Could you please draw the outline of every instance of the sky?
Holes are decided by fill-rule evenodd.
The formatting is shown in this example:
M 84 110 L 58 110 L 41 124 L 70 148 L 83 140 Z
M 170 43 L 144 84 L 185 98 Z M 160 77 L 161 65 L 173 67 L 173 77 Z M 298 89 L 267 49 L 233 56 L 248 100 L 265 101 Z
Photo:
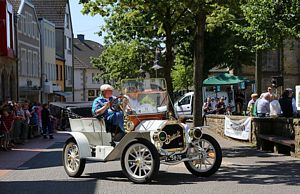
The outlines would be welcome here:
M 90 40 L 92 40 L 101 44 L 103 44 L 103 36 L 101 37 L 94 33 L 100 31 L 100 26 L 104 25 L 104 22 L 101 16 L 98 15 L 93 17 L 89 15 L 84 15 L 81 13 L 82 5 L 78 4 L 79 0 L 70 0 L 70 5 L 72 21 L 74 37 L 77 38 L 77 34 L 83 34 L 85 35 L 85 39 Z

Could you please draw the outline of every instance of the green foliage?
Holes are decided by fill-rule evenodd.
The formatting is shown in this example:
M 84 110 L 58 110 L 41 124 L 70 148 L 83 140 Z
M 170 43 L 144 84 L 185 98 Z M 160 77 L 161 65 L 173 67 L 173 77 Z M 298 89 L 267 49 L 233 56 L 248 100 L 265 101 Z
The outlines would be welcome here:
M 124 42 L 118 42 L 114 44 L 107 47 L 102 53 L 99 58 L 93 58 L 92 63 L 101 70 L 101 74 L 98 75 L 98 79 L 103 79 L 109 81 L 114 81 L 115 87 L 119 88 L 122 79 L 137 78 L 141 76 L 139 70 L 141 66 L 145 71 L 150 71 L 151 63 L 142 63 L 142 61 L 153 61 L 153 51 L 145 45 L 140 43 L 141 42 L 135 41 L 128 42 L 122 41 Z
M 245 20 L 243 21 L 233 22 L 231 27 L 239 33 L 243 35 L 244 38 L 253 42 L 254 44 L 249 48 L 253 51 L 262 50 L 267 50 L 281 47 L 283 43 L 283 39 L 299 38 L 299 26 L 300 20 L 299 16 L 300 12 L 300 1 L 296 0 L 278 0 L 274 1 L 268 0 L 249 0 L 241 6 L 242 13 Z

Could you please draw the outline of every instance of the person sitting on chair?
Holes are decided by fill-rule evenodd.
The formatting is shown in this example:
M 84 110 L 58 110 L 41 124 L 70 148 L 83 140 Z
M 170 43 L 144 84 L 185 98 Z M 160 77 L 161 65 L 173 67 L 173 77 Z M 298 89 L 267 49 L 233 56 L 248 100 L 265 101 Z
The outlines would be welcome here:
M 106 124 L 107 129 L 112 132 L 113 137 L 113 141 L 120 141 L 125 134 L 124 125 L 124 116 L 122 111 L 114 111 L 111 109 L 111 105 L 114 99 L 115 101 L 116 97 L 112 95 L 113 93 L 113 87 L 108 84 L 104 84 L 100 87 L 101 95 L 93 101 L 92 110 L 93 115 L 103 117 Z

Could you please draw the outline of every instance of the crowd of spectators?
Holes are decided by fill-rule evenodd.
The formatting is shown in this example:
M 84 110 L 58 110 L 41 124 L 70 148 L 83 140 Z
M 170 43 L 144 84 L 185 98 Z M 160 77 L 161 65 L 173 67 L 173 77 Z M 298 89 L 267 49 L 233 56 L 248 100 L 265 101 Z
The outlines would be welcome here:
M 253 116 L 258 117 L 294 117 L 298 116 L 294 91 L 290 88 L 285 89 L 279 98 L 276 93 L 273 93 L 272 87 L 268 87 L 267 91 L 263 93 L 260 96 L 254 92 L 251 96 L 251 98 L 247 105 L 247 108 L 238 110 L 237 104 L 241 103 L 243 104 L 242 100 L 236 101 L 235 111 L 234 114 L 243 115 Z M 225 114 L 229 115 L 232 114 L 232 108 L 224 103 L 224 97 L 219 98 L 215 104 L 210 96 L 208 97 L 203 105 L 204 120 L 205 119 L 205 115 L 210 114 Z M 244 105 L 240 105 L 241 108 Z
M 15 147 L 19 144 L 24 144 L 28 142 L 32 138 L 41 136 L 45 139 L 49 138 L 53 140 L 53 129 L 51 123 L 51 119 L 52 117 L 48 109 L 48 104 L 41 105 L 40 103 L 30 103 L 29 101 L 19 102 L 10 101 L 6 101 L 0 105 L 0 150 L 5 151 L 10 150 Z
M 252 94 L 251 97 L 252 98 L 249 102 L 247 108 L 247 113 L 249 116 L 266 117 L 288 117 L 286 118 L 298 116 L 297 113 L 296 103 L 294 93 L 292 89 L 290 88 L 285 89 L 280 98 L 278 100 L 278 96 L 272 92 L 272 88 L 269 87 L 267 92 L 261 94 L 259 99 L 257 94 Z

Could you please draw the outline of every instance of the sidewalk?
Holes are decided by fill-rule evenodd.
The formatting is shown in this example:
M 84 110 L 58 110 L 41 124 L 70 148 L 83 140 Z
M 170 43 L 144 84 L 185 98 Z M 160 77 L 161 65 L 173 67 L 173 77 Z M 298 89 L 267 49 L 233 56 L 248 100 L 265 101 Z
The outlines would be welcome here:
M 29 142 L 28 142 L 23 145 L 17 145 L 16 148 L 15 148 L 10 151 L 0 151 L 0 177 L 3 176 L 12 170 L 16 169 L 24 163 L 34 157 L 41 152 L 47 152 L 47 148 L 51 146 L 57 142 L 64 142 L 68 136 L 67 134 L 57 133 L 55 134 L 54 135 L 54 139 L 44 139 L 41 137 L 34 138 L 29 140 Z

